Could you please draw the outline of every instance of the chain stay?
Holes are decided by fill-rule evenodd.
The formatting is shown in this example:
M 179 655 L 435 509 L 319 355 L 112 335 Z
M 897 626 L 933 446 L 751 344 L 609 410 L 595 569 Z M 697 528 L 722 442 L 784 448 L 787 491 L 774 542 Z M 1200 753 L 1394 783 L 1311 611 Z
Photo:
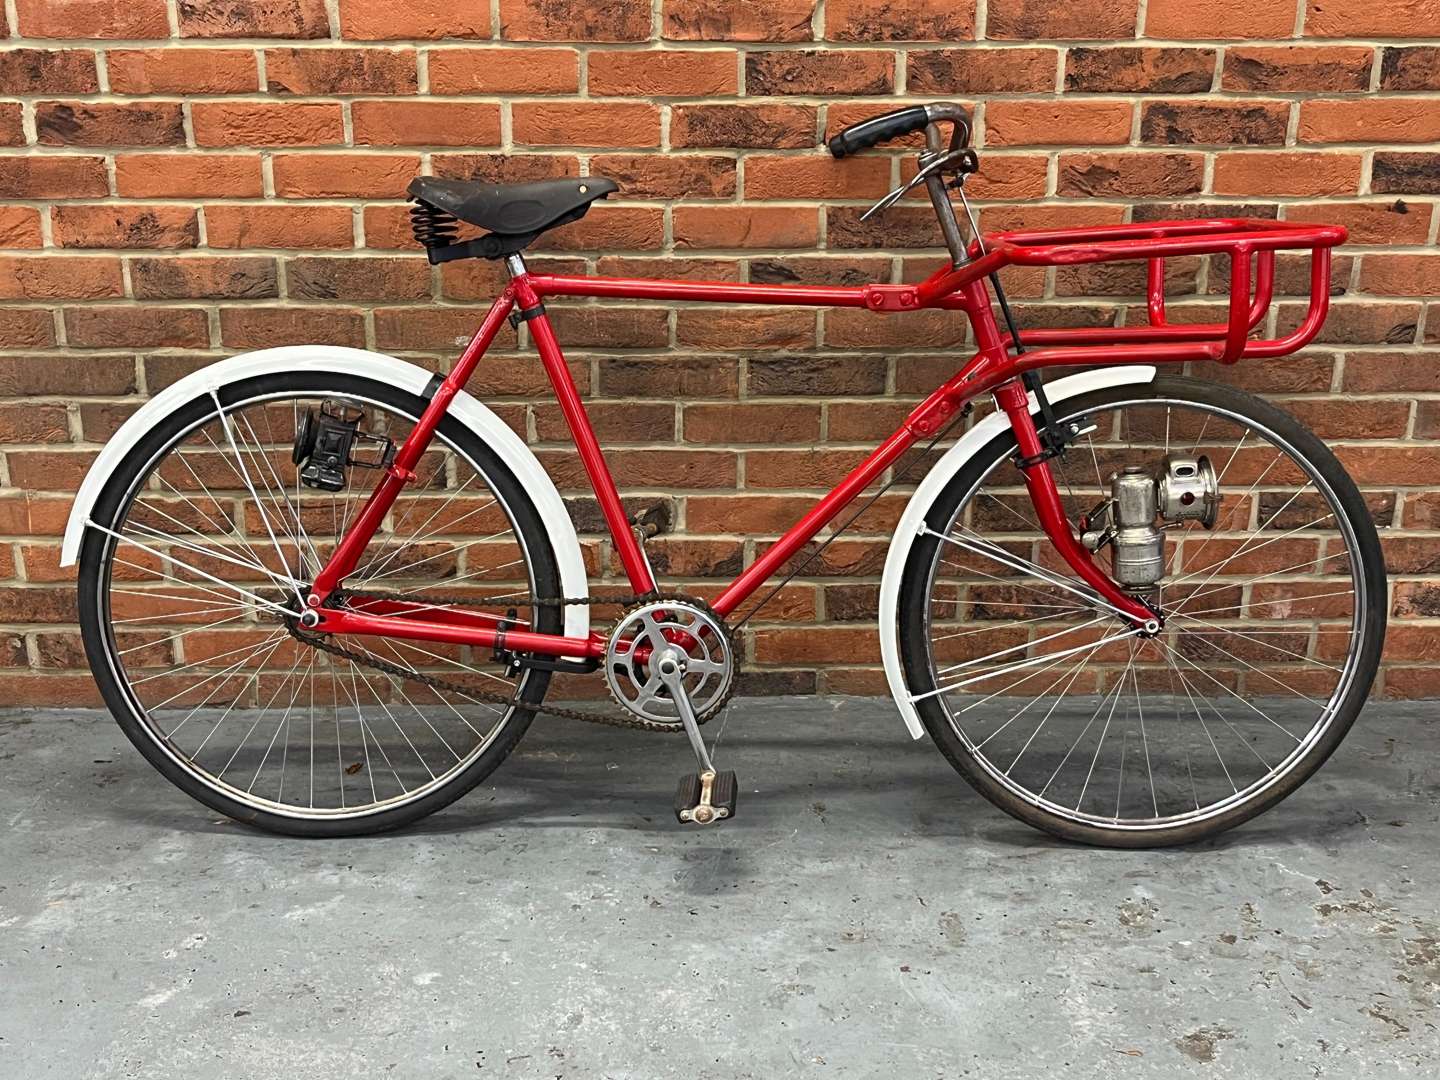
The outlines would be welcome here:
M 684 725 L 654 722 L 637 716 L 603 713 L 541 703 L 532 705 L 517 698 L 478 690 L 450 680 L 418 671 L 338 645 L 324 635 L 311 634 L 302 629 L 296 620 L 287 616 L 282 619 L 291 637 L 305 645 L 393 677 L 420 683 L 437 690 L 446 690 L 488 704 L 529 710 L 578 721 L 625 729 L 684 734 Z M 618 597 L 532 598 L 530 606 L 551 607 L 585 604 L 619 604 L 627 606 L 669 600 L 703 608 L 724 628 L 724 622 L 702 599 L 684 594 L 654 591 L 641 595 L 632 594 Z M 508 607 L 512 604 L 485 603 L 470 597 L 452 597 L 346 589 L 337 591 L 338 600 L 350 598 L 380 600 L 425 606 L 450 607 Z M 731 695 L 727 694 L 700 722 L 704 722 L 723 708 Z

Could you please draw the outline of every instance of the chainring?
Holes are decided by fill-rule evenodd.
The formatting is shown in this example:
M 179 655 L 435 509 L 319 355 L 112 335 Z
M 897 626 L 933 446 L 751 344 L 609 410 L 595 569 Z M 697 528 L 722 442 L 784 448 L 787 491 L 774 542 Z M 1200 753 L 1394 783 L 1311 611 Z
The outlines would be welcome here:
M 722 710 L 732 694 L 735 681 L 735 652 L 730 633 L 722 618 L 703 602 L 691 599 L 652 600 L 628 609 L 611 632 L 603 665 L 606 684 L 614 700 L 632 714 L 648 722 L 665 724 L 679 729 L 682 720 L 674 701 L 649 663 L 649 658 L 668 647 L 678 647 L 686 654 L 683 680 L 697 721 L 702 724 Z

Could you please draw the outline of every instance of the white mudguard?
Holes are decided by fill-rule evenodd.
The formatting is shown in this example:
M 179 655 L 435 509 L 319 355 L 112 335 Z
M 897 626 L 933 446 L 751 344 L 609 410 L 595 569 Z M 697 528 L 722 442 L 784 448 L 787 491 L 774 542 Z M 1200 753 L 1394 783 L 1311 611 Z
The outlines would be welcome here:
M 302 370 L 325 371 L 362 376 L 421 395 L 432 378 L 430 371 L 393 357 L 349 348 L 316 345 L 282 347 L 239 355 L 215 363 L 197 371 L 162 390 L 131 416 L 105 445 L 79 489 L 67 525 L 61 552 L 61 565 L 69 566 L 76 561 L 90 513 L 107 479 L 128 452 L 160 418 L 224 385 L 266 374 Z M 454 399 L 449 412 L 495 451 L 512 471 L 537 508 L 555 553 L 564 596 L 588 596 L 588 582 L 580 546 L 572 522 L 553 482 L 524 442 L 488 408 L 462 390 Z M 588 606 L 566 606 L 564 632 L 568 637 L 585 638 L 589 632 Z
M 930 508 L 942 490 L 976 453 L 1010 425 L 1004 413 L 996 411 L 972 427 L 947 451 L 920 483 L 899 521 L 885 562 L 878 604 L 882 661 L 891 694 L 912 737 L 918 739 L 925 733 L 917 710 L 910 698 L 900 657 L 898 601 L 904 568 Z M 1151 382 L 1157 370 L 1150 366 L 1118 366 L 1088 371 L 1045 383 L 1046 394 L 1051 403 L 1112 386 Z M 1033 394 L 1030 400 L 1031 412 L 1039 412 Z

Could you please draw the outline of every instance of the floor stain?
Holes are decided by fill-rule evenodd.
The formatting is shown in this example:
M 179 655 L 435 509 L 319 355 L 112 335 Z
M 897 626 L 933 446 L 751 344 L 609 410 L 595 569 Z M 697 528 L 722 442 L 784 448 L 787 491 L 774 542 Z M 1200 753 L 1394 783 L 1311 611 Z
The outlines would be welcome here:
M 1196 1030 L 1176 1040 L 1174 1044 L 1181 1053 L 1200 1063 L 1209 1063 L 1215 1061 L 1220 1043 L 1234 1038 L 1234 1033 L 1224 1027 L 1208 1027 Z

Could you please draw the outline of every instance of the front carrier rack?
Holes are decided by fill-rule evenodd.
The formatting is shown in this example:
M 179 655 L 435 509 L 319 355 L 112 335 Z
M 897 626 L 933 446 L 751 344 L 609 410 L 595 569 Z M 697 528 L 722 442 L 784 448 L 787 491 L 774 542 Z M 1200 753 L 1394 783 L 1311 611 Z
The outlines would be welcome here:
M 1050 328 L 1021 331 L 1020 344 L 1027 350 L 1017 358 L 1023 371 L 1047 366 L 1202 360 L 1231 364 L 1246 358 L 1271 358 L 1290 354 L 1310 343 L 1322 327 L 1329 307 L 1331 249 L 1347 239 L 1344 227 L 1293 224 L 1260 219 L 1233 218 L 1141 223 L 1066 229 L 1004 232 L 988 235 L 970 246 L 971 261 L 936 273 L 918 285 L 905 307 L 956 307 L 955 289 L 1009 266 L 1065 266 L 1122 261 L 1147 260 L 1147 324 L 1138 326 Z M 1167 257 L 1228 255 L 1230 274 L 1226 321 L 1174 325 L 1166 320 L 1165 266 Z M 1275 283 L 1275 253 L 1280 250 L 1310 250 L 1309 308 L 1300 324 L 1288 334 L 1270 339 L 1251 339 L 1270 309 Z

